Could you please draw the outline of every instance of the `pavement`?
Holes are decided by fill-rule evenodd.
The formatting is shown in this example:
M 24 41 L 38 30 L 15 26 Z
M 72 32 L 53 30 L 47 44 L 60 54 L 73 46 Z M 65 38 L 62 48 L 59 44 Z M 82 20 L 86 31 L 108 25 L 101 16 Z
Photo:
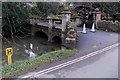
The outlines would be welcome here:
M 63 68 L 56 70 L 46 74 L 39 76 L 41 78 L 117 78 L 118 76 L 118 58 L 118 51 L 117 47 L 106 52 L 103 53 L 105 54 L 100 54 L 84 60 L 81 62 L 76 63 L 69 66 L 67 66 Z M 27 75 L 33 74 L 39 71 L 41 71 L 48 68 L 55 66 L 70 60 L 75 59 L 79 57 L 81 57 L 90 53 L 101 49 L 116 43 L 118 43 L 118 34 L 116 33 L 101 31 L 98 30 L 94 33 L 90 32 L 88 28 L 87 30 L 87 34 L 83 34 L 79 31 L 81 31 L 81 28 L 78 28 L 78 36 L 79 34 L 78 41 L 76 47 L 76 49 L 80 50 L 80 53 L 75 56 L 71 57 L 67 59 L 50 64 L 49 65 L 38 68 L 35 69 L 37 70 L 31 71 L 30 71 L 18 77 L 21 77 Z

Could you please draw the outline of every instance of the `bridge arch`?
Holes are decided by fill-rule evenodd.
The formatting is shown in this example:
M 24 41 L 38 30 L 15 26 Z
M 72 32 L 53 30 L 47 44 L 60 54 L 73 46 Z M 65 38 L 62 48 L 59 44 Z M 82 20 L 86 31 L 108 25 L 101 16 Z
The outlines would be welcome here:
M 35 31 L 35 36 L 38 36 L 44 38 L 48 40 L 48 36 L 47 33 L 46 33 L 42 31 L 37 31 L 36 33 Z
M 60 45 L 62 41 L 61 38 L 62 37 L 56 36 L 54 36 L 52 39 L 53 44 L 54 43 L 59 43 Z

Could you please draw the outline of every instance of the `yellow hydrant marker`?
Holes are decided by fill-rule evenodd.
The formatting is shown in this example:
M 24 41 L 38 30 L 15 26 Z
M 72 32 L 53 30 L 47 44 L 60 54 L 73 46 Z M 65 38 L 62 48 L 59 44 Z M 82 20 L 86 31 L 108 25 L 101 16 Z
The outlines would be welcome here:
M 6 50 L 6 54 L 8 57 L 8 64 L 12 64 L 12 59 L 13 49 L 11 48 L 7 48 Z

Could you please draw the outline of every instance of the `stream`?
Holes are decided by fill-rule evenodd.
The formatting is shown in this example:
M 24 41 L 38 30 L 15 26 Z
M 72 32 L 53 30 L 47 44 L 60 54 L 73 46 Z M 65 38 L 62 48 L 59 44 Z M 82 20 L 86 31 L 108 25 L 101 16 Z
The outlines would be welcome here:
M 12 62 L 14 63 L 15 61 L 19 61 L 28 59 L 32 57 L 32 56 L 35 57 L 41 56 L 42 54 L 46 54 L 48 52 L 57 50 L 61 49 L 61 44 L 57 43 L 49 43 L 46 38 L 45 38 L 38 36 L 26 36 L 22 37 L 13 37 L 12 39 L 10 38 L 2 39 L 2 62 L 3 66 L 5 64 L 7 64 L 7 58 L 5 50 L 6 52 L 6 48 L 13 48 L 13 53 L 14 51 L 12 58 Z

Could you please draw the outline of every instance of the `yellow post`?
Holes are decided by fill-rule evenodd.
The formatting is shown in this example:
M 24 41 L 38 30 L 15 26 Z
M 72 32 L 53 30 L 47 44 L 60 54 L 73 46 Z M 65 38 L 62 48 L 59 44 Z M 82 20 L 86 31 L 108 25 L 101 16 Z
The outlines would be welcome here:
M 8 64 L 12 64 L 12 59 L 13 49 L 11 48 L 7 48 L 6 50 L 6 54 L 8 57 Z
M 8 64 L 12 64 L 12 57 L 10 56 L 8 56 Z

